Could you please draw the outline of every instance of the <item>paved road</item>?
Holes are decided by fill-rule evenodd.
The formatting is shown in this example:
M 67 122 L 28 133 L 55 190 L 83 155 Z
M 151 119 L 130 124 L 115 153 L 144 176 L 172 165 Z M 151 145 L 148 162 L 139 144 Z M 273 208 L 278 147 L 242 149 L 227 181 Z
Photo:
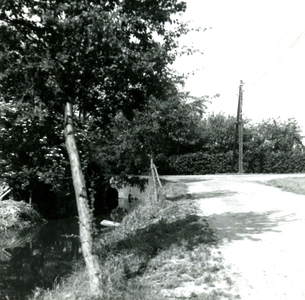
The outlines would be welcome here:
M 197 201 L 201 214 L 207 217 L 210 224 L 220 240 L 220 250 L 235 282 L 234 287 L 242 299 L 265 300 L 281 299 L 294 300 L 305 299 L 305 244 L 304 240 L 305 220 L 305 196 L 295 194 L 262 184 L 262 182 L 276 178 L 295 177 L 305 177 L 304 175 L 210 175 L 208 176 L 167 176 L 166 178 L 187 183 L 189 187 L 189 192 L 196 195 Z

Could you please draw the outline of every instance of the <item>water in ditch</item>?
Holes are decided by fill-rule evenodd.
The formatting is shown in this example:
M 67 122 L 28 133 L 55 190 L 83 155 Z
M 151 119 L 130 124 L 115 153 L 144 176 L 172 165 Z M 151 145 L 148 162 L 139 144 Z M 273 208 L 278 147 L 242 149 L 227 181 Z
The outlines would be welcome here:
M 3 233 L 0 237 L 0 299 L 13 300 L 23 300 L 30 296 L 36 287 L 43 288 L 51 288 L 64 276 L 70 273 L 75 264 L 81 257 L 80 244 L 78 236 L 78 220 L 74 218 L 55 220 L 41 226 L 20 232 L 11 232 Z

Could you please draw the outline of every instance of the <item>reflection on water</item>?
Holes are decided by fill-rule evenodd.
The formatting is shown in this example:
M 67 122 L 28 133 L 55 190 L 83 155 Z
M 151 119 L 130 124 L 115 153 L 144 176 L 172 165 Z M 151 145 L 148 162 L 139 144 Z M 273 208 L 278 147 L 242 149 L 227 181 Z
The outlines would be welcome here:
M 73 262 L 81 256 L 78 234 L 78 223 L 76 218 L 62 220 L 52 221 L 37 228 L 19 233 L 13 232 L 8 232 L 0 236 L 0 299 L 8 299 L 13 300 L 26 299 L 36 287 L 51 288 L 56 280 L 68 273 L 71 269 Z

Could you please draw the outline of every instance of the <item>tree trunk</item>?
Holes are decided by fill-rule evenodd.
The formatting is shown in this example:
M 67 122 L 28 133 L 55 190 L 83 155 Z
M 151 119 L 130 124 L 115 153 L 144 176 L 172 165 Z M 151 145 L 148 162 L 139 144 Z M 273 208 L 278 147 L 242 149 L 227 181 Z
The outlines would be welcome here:
M 101 289 L 101 269 L 99 259 L 93 248 L 93 239 L 92 235 L 93 231 L 92 220 L 89 207 L 86 186 L 81 167 L 80 160 L 74 134 L 73 121 L 73 110 L 72 103 L 67 102 L 65 108 L 65 132 L 66 146 L 68 153 L 70 162 L 73 181 L 77 205 L 79 220 L 79 227 L 81 247 L 89 277 L 90 288 L 92 293 L 96 296 Z

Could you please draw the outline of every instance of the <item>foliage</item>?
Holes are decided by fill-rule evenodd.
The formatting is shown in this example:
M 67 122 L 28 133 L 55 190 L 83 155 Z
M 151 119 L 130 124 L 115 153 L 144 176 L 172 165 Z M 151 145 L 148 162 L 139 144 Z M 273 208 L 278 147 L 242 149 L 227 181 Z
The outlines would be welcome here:
M 265 120 L 258 124 L 253 125 L 251 129 L 251 138 L 246 145 L 248 149 L 245 153 L 245 161 L 248 172 L 263 173 L 290 173 L 301 172 L 305 170 L 304 159 L 304 146 L 302 142 L 301 130 L 295 119 L 290 119 L 283 121 L 279 119 L 268 119 L 270 120 Z
M 289 153 L 281 152 L 273 152 L 267 153 L 261 152 L 254 158 L 248 151 L 245 156 L 245 164 L 246 172 L 253 173 L 300 173 L 305 171 L 305 153 L 302 151 L 296 151 L 294 150 Z
M 153 155 L 157 163 L 162 163 L 162 159 L 166 159 L 170 154 L 178 154 L 187 152 L 194 148 L 200 138 L 200 131 L 198 125 L 204 111 L 204 99 L 193 99 L 187 94 L 181 94 L 175 93 L 162 102 L 154 98 L 150 99 L 144 110 L 134 110 L 134 120 L 129 120 L 122 114 L 117 115 L 114 120 L 107 146 L 97 146 L 97 149 L 103 153 L 101 156 L 110 157 L 112 152 L 113 164 L 115 167 L 114 173 L 120 174 L 123 171 L 129 174 L 144 173 L 149 167 L 149 156 Z M 103 151 L 107 151 L 108 155 L 104 155 Z
M 257 124 L 251 124 L 250 120 L 245 120 L 244 131 L 244 145 L 243 170 L 247 173 L 293 173 L 305 171 L 305 155 L 300 128 L 295 119 L 290 119 L 283 121 L 279 119 L 276 120 L 270 119 Z M 186 175 L 197 174 L 207 174 L 226 173 L 231 172 L 231 164 L 233 155 L 232 150 L 233 149 L 235 124 L 234 118 L 230 116 L 227 117 L 222 114 L 211 114 L 202 120 L 202 136 L 201 151 L 175 156 L 171 156 L 159 170 L 163 174 L 182 174 Z
M 209 113 L 201 122 L 202 144 L 201 149 L 209 153 L 222 153 L 234 150 L 233 149 L 235 129 L 236 129 L 236 118 L 229 115 L 227 116 L 222 113 L 214 114 L 216 113 Z M 252 135 L 251 130 L 250 120 L 246 119 L 243 120 L 244 136 L 244 146 L 247 147 L 247 143 L 251 136 Z
M 68 163 L 65 159 L 65 150 L 62 137 L 58 134 L 61 132 L 61 125 L 55 117 L 50 115 L 46 109 L 41 105 L 39 109 L 28 103 L 19 103 L 15 105 L 11 102 L 7 103 L 2 103 L 1 110 L 0 151 L 2 159 L 0 163 L 1 175 L 13 189 L 15 198 L 18 199 L 28 200 L 29 194 L 19 193 L 24 190 L 31 191 L 39 189 L 42 185 L 46 185 L 59 195 L 66 193 L 62 190 L 68 190 L 66 180 Z
M 298 149 L 303 150 L 302 138 L 300 134 L 301 130 L 295 119 L 282 120 L 278 118 L 279 119 L 272 119 L 264 120 L 260 123 L 253 126 L 252 131 L 252 139 L 250 143 L 251 147 L 262 147 L 269 152 L 285 152 L 287 153 L 293 150 Z
M 232 151 L 225 153 L 213 153 L 211 154 L 203 152 L 199 152 L 186 154 L 178 156 L 171 156 L 168 160 L 167 165 L 159 169 L 163 174 L 174 175 L 201 175 L 208 174 L 229 173 L 231 170 L 232 155 Z
M 234 140 L 235 122 L 235 118 L 232 116 L 226 116 L 220 112 L 219 114 L 211 113 L 204 118 L 201 122 L 202 136 L 202 145 L 207 153 L 214 153 L 225 152 L 233 149 Z
M 107 174 L 124 169 L 124 163 L 117 167 L 117 157 L 111 152 L 114 148 L 106 143 L 114 117 L 123 116 L 128 123 L 149 106 L 149 100 L 158 103 L 166 100 L 171 93 L 173 98 L 177 93 L 176 85 L 184 80 L 169 69 L 177 54 L 177 38 L 189 31 L 188 27 L 177 20 L 175 15 L 184 11 L 187 4 L 180 0 L 124 1 L 113 0 L 109 1 L 39 1 L 25 0 L 23 1 L 2 1 L 0 8 L 0 89 L 1 119 L 0 148 L 1 162 L 0 171 L 14 191 L 20 194 L 25 191 L 29 194 L 32 190 L 39 189 L 41 183 L 63 197 L 70 193 L 71 183 L 62 134 L 62 117 L 64 104 L 67 100 L 73 103 L 77 120 L 76 133 L 88 182 L 97 174 L 104 173 L 88 188 L 93 189 L 104 181 Z

